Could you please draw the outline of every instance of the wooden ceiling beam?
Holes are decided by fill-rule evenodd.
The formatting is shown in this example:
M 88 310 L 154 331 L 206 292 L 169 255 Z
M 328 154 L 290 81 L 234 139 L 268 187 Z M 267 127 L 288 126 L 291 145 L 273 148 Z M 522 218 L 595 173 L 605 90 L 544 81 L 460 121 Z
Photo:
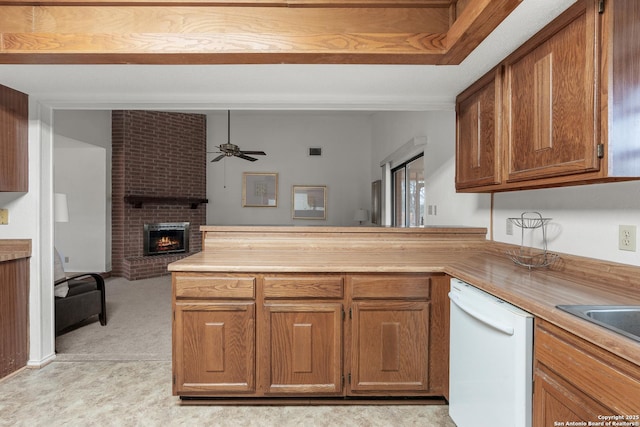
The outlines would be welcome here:
M 445 42 L 447 52 L 440 63 L 450 65 L 460 63 L 520 4 L 522 0 L 476 0 L 468 3 L 462 12 L 448 30 Z
M 0 0 L 0 6 L 6 5 L 13 6 L 168 6 L 175 7 L 198 6 L 235 7 L 237 6 L 252 7 L 344 7 L 351 8 L 355 7 L 362 8 L 374 7 L 385 8 L 413 8 L 422 7 L 435 8 L 448 7 L 455 4 L 457 0 L 40 0 Z
M 413 4 L 400 7 L 344 7 L 344 5 L 363 4 L 363 0 L 286 0 L 288 4 L 297 3 L 306 7 L 239 6 L 236 0 L 234 6 L 157 6 L 158 0 L 129 0 L 137 6 L 98 6 L 99 0 L 84 0 L 82 6 L 59 5 L 67 0 L 56 0 L 56 6 L 17 6 L 19 0 L 0 0 L 0 4 L 10 2 L 12 6 L 0 6 L 0 63 L 121 63 L 178 64 L 310 63 L 425 64 L 458 63 L 519 4 L 520 0 L 467 0 L 459 17 L 451 16 L 457 12 L 452 0 L 366 0 L 366 4 Z M 266 0 L 271 4 L 278 0 Z

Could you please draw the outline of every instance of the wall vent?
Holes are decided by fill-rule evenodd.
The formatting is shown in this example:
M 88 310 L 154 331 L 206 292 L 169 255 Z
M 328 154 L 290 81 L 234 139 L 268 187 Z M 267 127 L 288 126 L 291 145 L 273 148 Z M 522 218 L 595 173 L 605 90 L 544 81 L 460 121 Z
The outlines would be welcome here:
M 322 156 L 322 148 L 320 147 L 311 147 L 308 152 L 309 154 L 307 155 L 312 156 Z

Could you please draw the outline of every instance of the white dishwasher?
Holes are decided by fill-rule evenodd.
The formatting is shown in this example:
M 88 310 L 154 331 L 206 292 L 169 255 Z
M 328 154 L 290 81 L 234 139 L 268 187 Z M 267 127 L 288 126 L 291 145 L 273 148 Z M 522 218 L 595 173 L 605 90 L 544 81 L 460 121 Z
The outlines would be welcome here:
M 480 426 L 531 427 L 532 396 L 533 318 L 531 314 L 457 279 L 452 279 L 450 293 L 450 365 L 449 414 L 458 427 Z

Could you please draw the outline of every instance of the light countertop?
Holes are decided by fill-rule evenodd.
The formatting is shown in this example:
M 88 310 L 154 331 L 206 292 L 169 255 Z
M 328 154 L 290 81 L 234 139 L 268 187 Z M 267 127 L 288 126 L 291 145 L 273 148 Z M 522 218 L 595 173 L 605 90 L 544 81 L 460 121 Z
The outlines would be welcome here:
M 17 259 L 26 258 L 31 256 L 31 239 L 0 239 L 0 262 L 9 261 Z

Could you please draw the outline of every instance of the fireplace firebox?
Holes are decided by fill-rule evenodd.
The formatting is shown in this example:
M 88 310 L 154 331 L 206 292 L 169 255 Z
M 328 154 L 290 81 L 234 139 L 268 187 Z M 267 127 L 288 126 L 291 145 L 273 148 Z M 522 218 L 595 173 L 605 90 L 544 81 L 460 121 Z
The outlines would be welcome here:
M 143 246 L 143 253 L 145 256 L 150 255 L 157 255 L 175 253 L 188 252 L 189 248 L 189 222 L 178 222 L 176 223 L 157 223 L 144 225 Z

